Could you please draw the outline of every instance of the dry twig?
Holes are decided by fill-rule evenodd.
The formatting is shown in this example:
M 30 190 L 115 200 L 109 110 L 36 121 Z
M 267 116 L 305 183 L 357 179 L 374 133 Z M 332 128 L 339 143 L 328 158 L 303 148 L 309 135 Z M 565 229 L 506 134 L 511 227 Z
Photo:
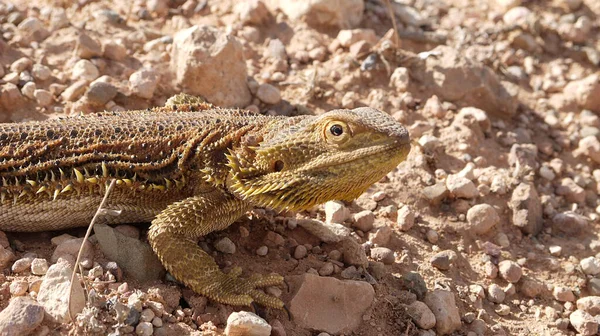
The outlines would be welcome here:
M 112 190 L 117 180 L 112 179 L 99 206 L 89 225 L 83 241 L 80 247 L 72 274 L 71 280 L 69 288 L 68 310 L 69 316 L 74 323 L 75 320 L 71 310 L 71 301 L 73 288 L 73 284 L 75 280 L 77 267 L 79 267 L 81 275 L 83 271 L 80 265 L 80 261 L 83 249 L 83 246 L 89 237 L 94 225 L 99 217 L 103 214 L 103 210 L 107 201 L 108 197 Z

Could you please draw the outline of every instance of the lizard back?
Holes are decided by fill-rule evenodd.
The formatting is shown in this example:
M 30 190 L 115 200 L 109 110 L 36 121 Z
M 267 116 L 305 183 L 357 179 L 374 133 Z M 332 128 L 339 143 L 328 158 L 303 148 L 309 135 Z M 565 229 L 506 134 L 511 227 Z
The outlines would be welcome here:
M 0 230 L 36 231 L 85 225 L 90 221 L 110 179 L 117 179 L 117 186 L 110 197 L 113 208 L 124 211 L 122 215 L 115 218 L 116 222 L 133 222 L 148 221 L 170 203 L 190 196 L 202 188 L 208 188 L 227 174 L 225 155 L 229 149 L 254 134 L 273 118 L 233 109 L 218 109 L 206 104 L 176 105 L 140 111 L 110 112 L 38 122 L 0 124 Z

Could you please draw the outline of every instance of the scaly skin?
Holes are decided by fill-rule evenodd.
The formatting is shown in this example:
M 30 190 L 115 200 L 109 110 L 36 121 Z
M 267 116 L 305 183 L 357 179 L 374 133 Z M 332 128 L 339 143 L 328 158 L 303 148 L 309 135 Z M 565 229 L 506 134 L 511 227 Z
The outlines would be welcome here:
M 374 109 L 336 110 L 318 116 L 270 117 L 237 110 L 215 108 L 190 96 L 180 95 L 172 98 L 165 107 L 150 110 L 100 114 L 59 120 L 0 125 L 0 231 L 45 231 L 88 225 L 111 179 L 117 179 L 117 184 L 110 196 L 107 208 L 122 211 L 119 216 L 108 218 L 113 223 L 152 222 L 149 232 L 150 244 L 170 273 L 195 291 L 221 303 L 246 306 L 253 302 L 280 309 L 284 304 L 277 298 L 266 294 L 256 288 L 280 284 L 284 279 L 278 275 L 256 275 L 242 279 L 240 267 L 226 274 L 221 272 L 214 260 L 197 245 L 196 239 L 213 231 L 224 229 L 254 206 L 277 209 L 303 210 L 332 199 L 352 200 L 404 160 L 410 149 L 408 131 L 389 116 Z

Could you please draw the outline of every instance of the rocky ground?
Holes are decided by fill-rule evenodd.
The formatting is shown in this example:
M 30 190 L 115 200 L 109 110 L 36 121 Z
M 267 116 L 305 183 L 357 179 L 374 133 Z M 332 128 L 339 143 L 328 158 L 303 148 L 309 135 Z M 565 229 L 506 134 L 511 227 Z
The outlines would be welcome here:
M 215 105 L 240 107 L 266 114 L 294 115 L 367 105 L 387 111 L 408 127 L 416 143 L 408 160 L 353 203 L 330 202 L 307 213 L 279 214 L 259 208 L 223 232 L 213 233 L 199 242 L 227 270 L 241 265 L 247 273 L 278 272 L 286 277 L 287 287 L 266 289 L 286 302 L 290 312 L 247 308 L 258 315 L 211 302 L 164 276 L 144 243 L 147 226 L 101 227 L 84 245 L 82 272 L 75 283 L 71 309 L 77 317 L 72 323 L 65 300 L 78 247 L 83 243 L 84 230 L 30 234 L 0 233 L 0 335 L 110 334 L 115 335 L 470 335 L 595 335 L 600 322 L 600 200 L 600 4 L 597 0 L 497 1 L 453 0 L 315 0 L 311 1 L 257 0 L 238 1 L 186 0 L 112 1 L 0 0 L 0 122 L 46 119 L 105 110 L 117 111 L 163 105 L 168 97 L 180 91 L 202 96 Z M 102 244 L 102 235 L 115 235 L 122 244 L 111 249 Z M 131 263 L 130 255 L 144 256 Z

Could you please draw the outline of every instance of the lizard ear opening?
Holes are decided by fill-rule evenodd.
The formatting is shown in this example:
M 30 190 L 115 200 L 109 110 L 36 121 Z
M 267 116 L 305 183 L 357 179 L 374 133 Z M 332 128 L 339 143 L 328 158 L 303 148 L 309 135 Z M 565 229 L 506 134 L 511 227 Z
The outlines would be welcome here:
M 279 160 L 272 162 L 272 168 L 273 172 L 281 172 L 285 167 L 285 165 L 283 161 Z

